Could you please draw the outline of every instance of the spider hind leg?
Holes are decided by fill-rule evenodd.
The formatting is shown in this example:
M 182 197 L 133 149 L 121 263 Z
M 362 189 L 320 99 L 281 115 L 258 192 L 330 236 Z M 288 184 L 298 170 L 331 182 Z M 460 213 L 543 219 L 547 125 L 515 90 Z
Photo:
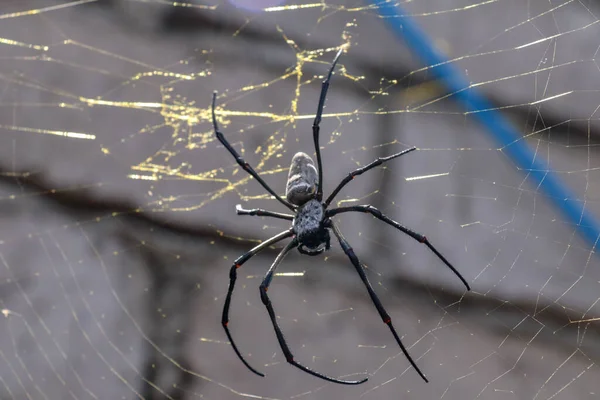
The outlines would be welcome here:
M 313 132 L 313 139 L 317 161 L 318 177 L 318 185 L 316 194 L 316 198 L 320 201 L 322 200 L 323 192 L 323 170 L 320 149 L 319 139 L 320 133 L 320 124 L 322 117 L 325 102 L 332 75 L 336 65 L 344 49 L 343 46 L 335 56 L 327 75 L 325 79 L 322 83 L 322 87 L 316 114 L 314 119 L 312 128 Z
M 219 129 L 216 117 L 215 110 L 217 92 L 215 91 L 212 98 L 211 109 L 213 128 L 215 135 L 219 141 L 229 152 L 234 158 L 240 167 L 255 179 L 268 192 L 280 202 L 293 211 L 294 210 L 294 206 L 286 200 L 280 197 L 260 176 L 249 163 L 245 161 L 235 149 L 231 145 Z

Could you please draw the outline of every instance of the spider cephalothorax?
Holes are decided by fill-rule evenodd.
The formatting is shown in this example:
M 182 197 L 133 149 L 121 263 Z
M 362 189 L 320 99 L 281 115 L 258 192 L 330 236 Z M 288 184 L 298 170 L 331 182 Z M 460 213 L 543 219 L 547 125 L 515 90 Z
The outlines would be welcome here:
M 296 215 L 293 221 L 293 231 L 298 242 L 298 251 L 303 254 L 312 256 L 317 255 L 330 248 L 330 235 L 328 229 L 327 221 L 325 217 L 325 211 L 323 206 L 317 199 L 311 199 L 299 207 Z
M 371 205 L 359 205 L 328 209 L 335 196 L 355 177 L 386 162 L 416 149 L 414 147 L 383 158 L 379 158 L 371 163 L 348 174 L 323 202 L 323 171 L 319 143 L 319 127 L 330 79 L 342 51 L 341 49 L 337 54 L 323 83 L 316 116 L 312 127 L 317 163 L 316 168 L 311 157 L 304 153 L 298 153 L 292 158 L 286 189 L 286 200 L 278 195 L 234 149 L 219 130 L 215 114 L 216 92 L 212 96 L 212 117 L 215 134 L 217 138 L 233 156 L 238 164 L 257 181 L 275 198 L 289 209 L 294 215 L 275 212 L 259 209 L 245 210 L 239 204 L 236 208 L 238 215 L 251 215 L 271 217 L 292 221 L 292 227 L 271 238 L 266 240 L 235 260 L 230 270 L 230 281 L 222 316 L 222 324 L 229 340 L 236 354 L 249 369 L 260 376 L 265 376 L 249 364 L 240 352 L 231 335 L 228 327 L 231 299 L 237 277 L 237 270 L 249 259 L 264 249 L 287 238 L 293 238 L 278 255 L 259 286 L 261 300 L 266 307 L 282 351 L 288 363 L 312 375 L 331 382 L 343 384 L 359 384 L 365 382 L 367 378 L 355 381 L 341 380 L 321 374 L 299 363 L 295 360 L 279 326 L 273 306 L 267 294 L 268 289 L 277 268 L 287 253 L 296 247 L 301 254 L 317 255 L 330 248 L 330 230 L 332 230 L 340 245 L 357 272 L 382 320 L 389 328 L 397 343 L 410 363 L 425 381 L 427 380 L 406 349 L 395 329 L 390 318 L 368 280 L 364 269 L 354 251 L 337 226 L 331 219 L 335 215 L 348 212 L 360 212 L 367 213 L 404 233 L 419 242 L 424 244 L 432 251 L 458 276 L 469 291 L 469 284 L 460 274 L 433 246 L 426 237 L 396 222 Z

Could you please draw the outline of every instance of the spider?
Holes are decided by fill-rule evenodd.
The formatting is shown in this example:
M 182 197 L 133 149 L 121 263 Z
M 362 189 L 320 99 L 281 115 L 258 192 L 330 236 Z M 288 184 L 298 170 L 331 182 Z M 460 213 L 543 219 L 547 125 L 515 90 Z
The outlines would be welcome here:
M 358 205 L 328 209 L 329 205 L 344 186 L 356 177 L 386 162 L 413 151 L 415 147 L 376 160 L 365 166 L 350 172 L 337 186 L 325 201 L 323 201 L 323 171 L 319 143 L 320 124 L 327 92 L 334 69 L 344 49 L 340 49 L 333 61 L 326 77 L 323 82 L 317 111 L 312 128 L 317 164 L 316 168 L 311 157 L 299 151 L 292 159 L 286 186 L 286 200 L 277 194 L 237 152 L 219 130 L 215 114 L 216 91 L 212 95 L 212 119 L 215 135 L 240 166 L 257 181 L 276 199 L 292 211 L 294 215 L 286 214 L 259 209 L 243 209 L 240 205 L 236 206 L 237 215 L 263 216 L 292 221 L 292 227 L 264 241 L 236 259 L 230 270 L 230 280 L 222 315 L 222 325 L 235 353 L 249 370 L 260 376 L 265 376 L 249 364 L 239 351 L 228 328 L 230 304 L 237 277 L 237 271 L 246 261 L 266 248 L 288 238 L 293 238 L 277 256 L 264 278 L 259 288 L 261 300 L 267 310 L 281 349 L 288 363 L 307 373 L 330 382 L 351 385 L 364 383 L 368 378 L 357 380 L 342 380 L 327 376 L 311 369 L 296 361 L 278 324 L 273 306 L 267 294 L 268 289 L 277 268 L 288 252 L 295 248 L 304 255 L 315 256 L 330 248 L 330 230 L 333 232 L 343 250 L 356 270 L 383 322 L 387 325 L 403 353 L 424 381 L 428 381 L 408 352 L 395 329 L 389 316 L 367 278 L 364 268 L 348 242 L 330 217 L 347 212 L 358 212 L 369 213 L 374 217 L 394 227 L 417 241 L 426 245 L 440 260 L 444 262 L 470 291 L 470 286 L 462 276 L 428 240 L 425 236 L 413 231 L 388 217 L 372 205 Z

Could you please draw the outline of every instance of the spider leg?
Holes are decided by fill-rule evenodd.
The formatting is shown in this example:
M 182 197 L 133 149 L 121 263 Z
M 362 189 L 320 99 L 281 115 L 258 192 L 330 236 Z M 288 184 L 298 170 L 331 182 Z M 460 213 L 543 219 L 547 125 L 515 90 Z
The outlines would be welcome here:
M 340 213 L 349 212 L 366 212 L 371 214 L 375 217 L 396 228 L 419 242 L 424 244 L 441 260 L 446 264 L 462 282 L 468 290 L 471 290 L 470 286 L 465 279 L 429 241 L 425 236 L 415 232 L 386 216 L 378 209 L 370 205 L 360 205 L 356 206 L 340 207 L 326 211 L 326 216 L 330 217 Z
M 288 363 L 289 363 L 307 373 L 330 382 L 342 384 L 353 385 L 360 384 L 368 380 L 367 378 L 357 381 L 353 381 L 339 380 L 322 374 L 312 370 L 305 366 L 295 361 L 292 353 L 276 320 L 275 312 L 271 302 L 267 294 L 268 289 L 274 274 L 278 266 L 289 251 L 298 246 L 298 242 L 294 239 L 281 251 L 270 268 L 260 286 L 260 293 L 261 299 L 267 310 L 275 331 L 277 339 Z
M 343 47 L 337 53 L 333 61 L 326 78 L 322 83 L 322 87 L 317 110 L 317 113 L 314 120 L 312 129 L 318 168 L 318 186 L 316 196 L 317 200 L 321 201 L 323 196 L 323 170 L 319 143 L 320 123 L 321 122 L 324 105 L 332 74 L 340 56 L 343 51 Z
M 265 377 L 262 373 L 253 368 L 243 357 L 237 347 L 232 337 L 228 328 L 229 318 L 229 311 L 232 295 L 237 277 L 237 269 L 252 257 L 257 254 L 265 248 L 293 235 L 291 228 L 261 243 L 239 257 L 235 260 L 230 270 L 230 282 L 224 305 L 222 316 L 222 325 L 231 344 L 235 352 L 246 367 L 256 374 Z
M 237 215 L 265 216 L 292 221 L 293 221 L 294 217 L 293 215 L 279 213 L 261 209 L 253 209 L 247 210 L 242 208 L 242 207 L 239 203 L 236 207 L 236 211 Z
M 331 202 L 335 197 L 347 183 L 354 179 L 354 177 L 362 174 L 367 171 L 380 165 L 388 161 L 396 158 L 413 151 L 417 148 L 413 147 L 387 157 L 381 157 L 367 165 L 349 173 L 347 177 L 344 178 L 330 195 L 324 203 L 324 207 L 327 208 Z
M 229 143 L 224 136 L 219 130 L 215 114 L 216 92 L 214 91 L 212 99 L 212 118 L 215 134 L 220 142 L 222 143 L 235 159 L 238 164 L 248 173 L 258 181 L 263 187 L 266 190 L 279 201 L 291 210 L 294 210 L 294 206 L 274 192 L 270 187 L 258 174 L 237 152 Z
M 363 283 L 366 287 L 371 299 L 383 321 L 389 328 L 402 351 L 408 360 L 425 382 L 428 382 L 428 380 L 418 367 L 406 349 L 392 324 L 391 318 L 383 306 L 377 295 L 374 291 L 359 260 L 355 254 L 352 248 L 342 234 L 338 227 L 332 222 L 331 226 L 343 250 L 353 264 Z

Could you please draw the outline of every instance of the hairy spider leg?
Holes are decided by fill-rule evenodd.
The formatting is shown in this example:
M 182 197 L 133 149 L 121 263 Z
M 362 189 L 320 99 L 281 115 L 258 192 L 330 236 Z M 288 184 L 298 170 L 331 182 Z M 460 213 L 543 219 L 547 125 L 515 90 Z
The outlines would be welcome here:
M 235 159 L 238 164 L 248 173 L 258 181 L 263 187 L 266 190 L 279 201 L 291 210 L 294 211 L 294 206 L 286 200 L 281 197 L 273 190 L 270 187 L 258 174 L 237 152 L 229 143 L 221 132 L 219 131 L 215 113 L 215 107 L 217 92 L 215 91 L 212 98 L 212 120 L 215 134 L 220 142 L 222 143 Z
M 343 51 L 343 47 L 337 53 L 333 61 L 326 78 L 322 83 L 322 87 L 316 116 L 315 117 L 312 128 L 318 169 L 318 177 L 319 175 L 318 186 L 316 196 L 317 200 L 321 201 L 323 196 L 323 170 L 319 142 L 320 124 L 322 116 L 324 105 L 332 74 L 337 63 Z
M 249 364 L 241 354 L 232 337 L 228 328 L 229 318 L 229 311 L 232 295 L 237 277 L 237 269 L 252 257 L 267 247 L 293 235 L 293 231 L 290 229 L 279 234 L 261 243 L 239 257 L 235 260 L 230 270 L 230 282 L 224 305 L 222 316 L 222 325 L 231 344 L 234 350 L 237 355 L 247 368 L 256 374 L 264 377 L 264 374 L 258 371 L 251 366 Z
M 357 381 L 353 381 L 339 380 L 319 373 L 295 361 L 292 353 L 276 320 L 275 312 L 271 302 L 267 294 L 268 289 L 274 274 L 278 266 L 290 250 L 294 249 L 299 244 L 295 238 L 281 251 L 270 268 L 260 286 L 260 293 L 261 299 L 267 310 L 275 331 L 277 339 L 288 363 L 300 369 L 305 372 L 317 377 L 333 383 L 351 385 L 355 385 L 363 383 L 368 380 L 367 378 Z
M 387 157 L 381 157 L 367 165 L 349 173 L 347 177 L 342 180 L 335 189 L 330 195 L 324 203 L 324 207 L 327 208 L 331 202 L 335 197 L 347 183 L 354 179 L 354 177 L 362 174 L 367 171 L 380 165 L 388 161 L 396 158 L 413 151 L 417 148 L 413 147 Z
M 293 215 L 279 213 L 261 209 L 254 209 L 246 210 L 248 209 L 243 209 L 241 205 L 237 203 L 236 207 L 236 211 L 237 215 L 263 216 L 271 217 L 286 220 L 293 221 L 294 217 Z
M 340 208 L 331 209 L 326 211 L 326 216 L 330 217 L 340 213 L 349 212 L 364 212 L 368 213 L 401 231 L 419 242 L 424 244 L 441 260 L 446 264 L 463 283 L 467 290 L 471 290 L 470 286 L 465 279 L 429 241 L 424 235 L 415 232 L 384 215 L 380 210 L 370 205 L 357 205 L 359 206 L 338 207 Z
M 392 324 L 391 318 L 383 306 L 377 295 L 374 291 L 366 275 L 364 268 L 355 254 L 352 248 L 342 234 L 338 227 L 331 221 L 331 226 L 344 252 L 349 258 L 367 289 L 371 299 L 383 321 L 389 328 L 402 351 L 408 360 L 425 382 L 428 382 L 428 380 L 418 367 L 406 349 Z

